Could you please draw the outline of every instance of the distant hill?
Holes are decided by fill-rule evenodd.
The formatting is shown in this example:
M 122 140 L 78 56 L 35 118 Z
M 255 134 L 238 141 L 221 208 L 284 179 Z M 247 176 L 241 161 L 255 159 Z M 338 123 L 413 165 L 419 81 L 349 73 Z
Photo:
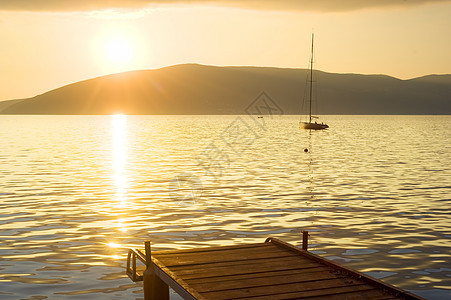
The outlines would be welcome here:
M 307 70 L 260 67 L 219 67 L 194 64 L 183 64 L 152 70 L 133 71 L 104 76 L 75 83 L 58 88 L 32 98 L 6 101 L 0 102 L 0 114 L 111 114 L 115 113 L 134 114 L 245 114 L 245 108 L 264 90 L 283 110 L 285 114 L 299 114 L 300 104 L 303 98 Z M 451 114 L 451 75 L 431 75 L 409 80 L 402 80 L 382 75 L 336 74 L 316 71 L 318 90 L 318 109 L 321 114 Z

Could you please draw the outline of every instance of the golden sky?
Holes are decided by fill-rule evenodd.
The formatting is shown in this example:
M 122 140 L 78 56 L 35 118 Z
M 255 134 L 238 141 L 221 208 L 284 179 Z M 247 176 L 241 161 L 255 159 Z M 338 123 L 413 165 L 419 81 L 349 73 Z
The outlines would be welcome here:
M 0 0 L 0 100 L 30 97 L 70 83 L 111 73 L 139 69 L 152 69 L 180 63 L 197 63 L 215 65 L 243 65 L 306 68 L 308 64 L 311 31 L 315 32 L 316 68 L 328 72 L 374 74 L 385 74 L 404 79 L 430 74 L 451 74 L 451 1 L 395 0 L 362 1 L 358 0 L 320 0 L 314 1 L 294 0 L 230 1 L 74 0 L 57 1 L 53 0 Z

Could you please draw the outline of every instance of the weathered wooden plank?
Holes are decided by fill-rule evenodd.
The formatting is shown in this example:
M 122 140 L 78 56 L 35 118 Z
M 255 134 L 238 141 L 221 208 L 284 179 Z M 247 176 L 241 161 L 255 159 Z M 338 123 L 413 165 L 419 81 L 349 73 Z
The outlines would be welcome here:
M 210 252 L 206 251 L 200 255 L 196 253 L 177 254 L 165 255 L 154 255 L 154 257 L 167 266 L 186 265 L 204 263 L 224 262 L 233 261 L 241 261 L 251 259 L 282 257 L 291 256 L 296 256 L 296 254 L 285 249 L 273 245 L 270 247 L 261 247 L 256 249 L 252 248 L 242 249 L 230 249 L 221 251 L 219 250 Z
M 171 269 L 176 270 L 188 270 L 202 269 L 219 267 L 224 266 L 228 266 L 241 265 L 241 266 L 249 264 L 260 264 L 263 262 L 267 262 L 268 260 L 264 258 L 260 258 L 256 259 L 252 258 L 243 262 L 243 261 L 220 262 L 210 263 L 191 265 L 188 267 L 183 265 L 179 266 L 172 266 Z M 301 257 L 292 256 L 282 257 L 275 257 L 270 260 L 273 262 L 277 262 L 282 261 L 280 262 L 295 263 L 299 265 L 308 264 L 313 263 L 318 266 L 322 265 L 318 263 Z
M 168 267 L 177 266 L 204 264 L 214 263 L 221 262 L 228 262 L 245 261 L 251 259 L 270 259 L 278 257 L 296 257 L 296 254 L 289 251 L 284 250 L 278 251 L 267 251 L 259 252 L 255 253 L 251 251 L 242 251 L 238 250 L 235 252 L 229 252 L 222 255 L 221 256 L 206 252 L 202 255 L 194 255 L 190 254 L 178 256 L 174 255 L 167 257 L 163 257 L 155 256 L 155 258 Z
M 261 296 L 272 295 L 280 293 L 287 293 L 301 291 L 319 290 L 344 286 L 362 285 L 362 281 L 355 281 L 344 278 L 337 278 L 333 279 L 316 281 L 312 281 L 297 283 L 282 284 L 248 288 L 223 290 L 211 292 L 206 292 L 201 294 L 207 299 L 231 299 L 242 298 L 252 296 Z
M 379 300 L 393 300 L 400 299 L 404 300 L 407 299 L 400 295 L 401 296 L 398 296 L 392 295 L 387 292 L 387 294 L 385 295 L 377 296 L 379 295 L 370 296 L 366 295 L 367 298 L 364 299 Z
M 230 248 L 221 250 L 221 249 L 212 250 L 212 251 L 205 250 L 201 252 L 192 252 L 176 253 L 178 252 L 166 253 L 162 252 L 158 253 L 154 253 L 153 256 L 158 258 L 161 260 L 166 259 L 170 259 L 176 257 L 183 257 L 187 258 L 191 257 L 212 256 L 223 257 L 223 256 L 243 254 L 245 255 L 253 253 L 262 253 L 285 252 L 289 253 L 292 252 L 282 248 L 266 242 L 267 246 L 263 246 L 242 248 Z
M 309 299 L 315 297 L 322 296 L 326 297 L 329 295 L 339 294 L 351 292 L 355 292 L 357 293 L 376 289 L 372 285 L 363 284 L 361 285 L 347 286 L 342 286 L 334 288 L 316 290 L 304 291 L 300 291 L 288 293 L 279 293 L 270 295 L 260 296 L 252 296 L 240 299 L 253 300 L 271 300 L 294 299 Z
M 258 272 L 247 274 L 234 275 L 230 275 L 210 277 L 205 277 L 190 279 L 185 280 L 188 284 L 207 283 L 211 283 L 228 281 L 233 280 L 240 280 L 254 278 L 269 278 L 275 276 L 283 276 L 297 274 L 307 274 L 315 272 L 326 272 L 332 270 L 327 267 L 314 267 L 307 270 L 305 268 L 301 269 L 288 270 L 274 271 Z
M 384 296 L 380 296 L 382 297 L 377 296 L 371 297 L 371 300 L 394 300 L 399 299 L 397 300 L 401 299 L 403 300 L 407 299 L 405 298 L 401 295 L 399 297 L 394 295 L 388 295 Z
M 298 283 L 316 281 L 334 279 L 344 277 L 333 274 L 332 272 L 323 270 L 315 272 L 302 273 L 280 276 L 276 275 L 269 277 L 250 278 L 238 280 L 224 280 L 223 282 L 193 283 L 188 283 L 200 293 L 234 289 L 243 289 L 259 287 L 280 285 L 285 284 Z
M 264 260 L 260 260 L 260 262 L 255 262 L 251 264 L 244 264 L 239 268 L 230 266 L 214 267 L 207 268 L 203 269 L 202 268 L 174 270 L 171 268 L 176 275 L 184 278 L 185 280 L 197 278 L 203 278 L 234 275 L 247 274 L 272 271 L 289 270 L 305 268 L 309 268 L 318 267 L 318 264 L 314 262 L 308 262 L 301 265 L 297 264 L 296 260 L 292 258 L 291 265 L 289 260 L 282 260 L 273 261 L 269 262 Z
M 308 299 L 321 300 L 344 300 L 342 299 L 351 300 L 369 300 L 367 299 L 375 300 L 379 300 L 392 299 L 393 296 L 379 289 L 373 289 L 371 290 L 359 291 L 355 291 L 351 292 L 325 295 L 314 297 L 308 297 Z
M 173 254 L 198 253 L 216 251 L 221 251 L 231 249 L 243 249 L 254 248 L 256 249 L 262 247 L 275 246 L 270 243 L 254 243 L 252 244 L 233 245 L 225 246 L 215 246 L 211 247 L 211 246 L 198 247 L 189 249 L 173 250 L 154 251 L 152 255 L 169 255 Z

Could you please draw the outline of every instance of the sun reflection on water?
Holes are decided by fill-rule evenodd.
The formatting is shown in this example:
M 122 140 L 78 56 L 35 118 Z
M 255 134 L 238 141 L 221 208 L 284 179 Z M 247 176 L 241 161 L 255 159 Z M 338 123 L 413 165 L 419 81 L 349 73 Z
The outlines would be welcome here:
M 117 114 L 111 116 L 112 132 L 112 161 L 113 195 L 111 206 L 112 210 L 110 212 L 112 220 L 111 219 L 110 227 L 116 228 L 119 235 L 121 235 L 127 232 L 126 221 L 124 217 L 126 213 L 126 209 L 129 205 L 129 180 L 127 165 L 128 148 L 127 131 L 127 115 Z M 117 259 L 122 256 L 116 252 L 124 246 L 115 241 L 107 243 L 111 258 Z M 115 217 L 118 220 L 114 221 Z M 115 239 L 119 237 L 116 235 Z
M 117 202 L 117 207 L 123 208 L 126 207 L 127 201 L 128 180 L 125 169 L 126 165 L 127 153 L 127 116 L 120 114 L 112 115 L 112 122 L 113 144 L 113 174 L 115 190 L 115 198 Z
M 107 244 L 109 245 L 108 246 L 112 248 L 119 248 L 122 246 L 120 244 L 112 242 L 111 242 Z

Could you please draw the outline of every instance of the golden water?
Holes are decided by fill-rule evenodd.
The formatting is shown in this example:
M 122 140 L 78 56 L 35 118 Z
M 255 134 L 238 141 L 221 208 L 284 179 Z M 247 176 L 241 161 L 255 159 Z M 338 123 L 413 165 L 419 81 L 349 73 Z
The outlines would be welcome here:
M 154 249 L 190 248 L 200 245 L 222 245 L 262 241 L 270 235 L 300 245 L 302 230 L 310 230 L 311 251 L 431 299 L 451 298 L 451 116 L 326 116 L 329 130 L 317 132 L 299 131 L 297 115 L 258 119 L 245 116 L 119 116 L 0 116 L 0 299 L 133 299 L 142 297 L 142 290 L 124 275 L 126 247 L 140 246 L 145 239 L 151 239 Z

